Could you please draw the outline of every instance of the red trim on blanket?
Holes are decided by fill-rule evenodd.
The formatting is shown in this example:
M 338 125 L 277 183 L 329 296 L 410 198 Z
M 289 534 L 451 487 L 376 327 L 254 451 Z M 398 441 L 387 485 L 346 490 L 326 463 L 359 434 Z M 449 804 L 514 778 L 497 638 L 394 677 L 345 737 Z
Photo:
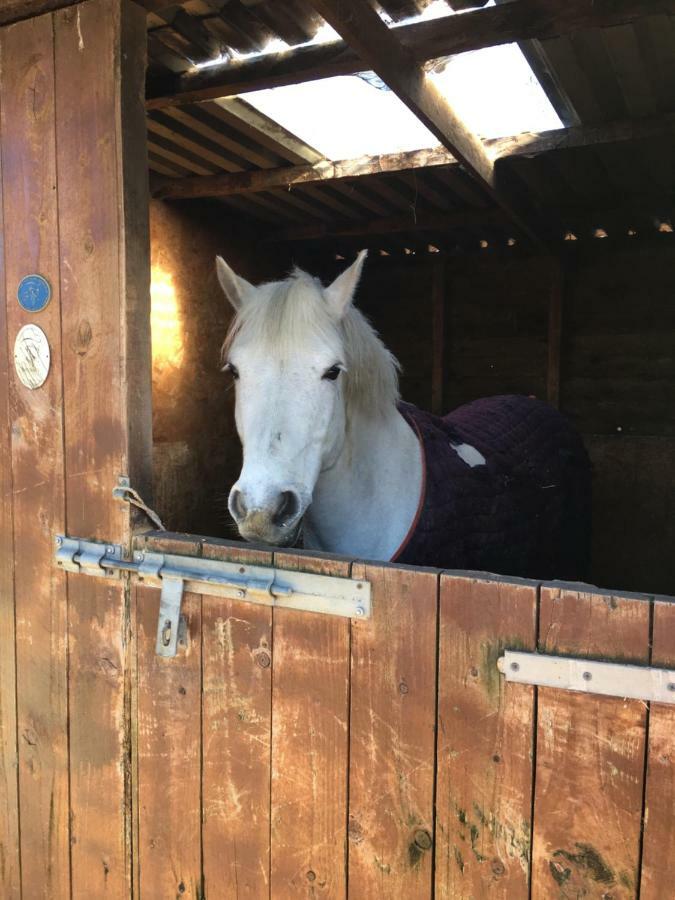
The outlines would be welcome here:
M 403 412 L 400 413 L 409 426 L 413 429 L 417 436 L 422 460 L 422 481 L 419 500 L 415 516 L 403 540 L 389 561 L 395 562 L 403 552 L 410 541 L 415 531 L 420 519 L 424 505 L 426 496 L 427 466 L 425 449 L 421 434 L 417 423 L 413 418 L 412 422 Z

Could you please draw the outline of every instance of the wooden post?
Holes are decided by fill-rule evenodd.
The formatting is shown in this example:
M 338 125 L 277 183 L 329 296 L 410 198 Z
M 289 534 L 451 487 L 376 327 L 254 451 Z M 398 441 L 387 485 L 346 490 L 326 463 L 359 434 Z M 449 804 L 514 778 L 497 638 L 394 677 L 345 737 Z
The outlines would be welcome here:
M 549 299 L 548 344 L 547 401 L 555 408 L 559 408 L 560 402 L 561 341 L 562 333 L 562 319 L 565 277 L 564 267 L 562 261 L 554 258 L 552 265 L 552 278 Z
M 445 333 L 446 323 L 445 318 L 446 258 L 442 253 L 433 261 L 432 278 L 432 370 L 431 411 L 436 414 L 441 414 L 443 410 L 443 395 L 445 368 Z
M 6 226 L 0 251 L 5 287 L 0 322 L 7 344 L 0 357 L 0 451 L 2 507 L 0 518 L 0 813 L 0 896 L 5 897 L 125 897 L 131 895 L 130 687 L 131 657 L 130 598 L 122 582 L 65 574 L 54 565 L 55 537 L 63 534 L 129 545 L 132 523 L 127 506 L 112 499 L 112 491 L 123 474 L 142 492 L 150 479 L 150 391 L 148 190 L 144 106 L 146 26 L 144 11 L 129 0 L 87 0 L 76 5 L 13 3 L 14 9 L 47 13 L 0 29 L 0 132 L 2 210 Z M 40 326 L 50 346 L 51 368 L 43 385 L 33 390 L 23 385 L 12 363 L 13 345 L 21 326 Z M 51 285 L 51 300 L 42 311 L 28 310 L 17 302 L 17 289 L 24 276 L 40 273 Z M 13 653 L 7 646 L 16 627 L 16 740 L 13 736 Z M 18 760 L 18 801 L 14 779 Z

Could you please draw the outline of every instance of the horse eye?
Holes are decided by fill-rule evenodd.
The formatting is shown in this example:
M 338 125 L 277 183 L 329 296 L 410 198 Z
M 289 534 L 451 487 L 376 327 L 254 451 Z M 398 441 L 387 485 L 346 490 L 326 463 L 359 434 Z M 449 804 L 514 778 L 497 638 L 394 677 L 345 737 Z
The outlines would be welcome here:
M 335 381 L 339 376 L 342 370 L 340 365 L 336 364 L 331 367 L 323 374 L 322 378 L 325 380 Z
M 237 368 L 231 363 L 227 362 L 223 368 L 223 371 L 230 373 L 236 381 L 239 377 L 239 372 Z

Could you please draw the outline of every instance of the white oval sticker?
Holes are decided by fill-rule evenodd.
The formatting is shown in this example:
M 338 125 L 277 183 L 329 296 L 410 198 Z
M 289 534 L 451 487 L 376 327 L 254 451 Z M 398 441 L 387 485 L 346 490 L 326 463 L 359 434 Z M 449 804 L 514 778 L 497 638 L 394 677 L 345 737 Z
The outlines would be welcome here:
M 14 350 L 15 369 L 22 384 L 32 390 L 39 388 L 44 384 L 48 376 L 50 368 L 50 350 L 48 340 L 41 328 L 33 324 L 29 324 L 22 327 L 18 333 L 15 341 Z

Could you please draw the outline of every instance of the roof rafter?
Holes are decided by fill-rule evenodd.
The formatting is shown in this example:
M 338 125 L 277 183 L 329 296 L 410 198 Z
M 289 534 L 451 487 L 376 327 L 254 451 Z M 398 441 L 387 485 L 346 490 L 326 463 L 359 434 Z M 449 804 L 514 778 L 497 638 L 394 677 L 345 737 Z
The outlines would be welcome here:
M 418 62 L 511 42 L 560 37 L 580 30 L 630 24 L 647 15 L 675 15 L 675 0 L 564 0 L 515 0 L 510 3 L 474 12 L 396 27 L 395 34 Z M 147 107 L 155 108 L 220 97 L 339 75 L 355 74 L 368 66 L 355 45 L 342 40 L 325 44 L 304 46 L 239 62 L 230 62 L 178 76 L 171 76 L 149 86 Z M 30 0 L 20 0 L 24 5 Z
M 333 162 L 322 158 L 315 163 L 256 170 L 238 173 L 178 178 L 156 179 L 153 183 L 153 195 L 159 199 L 191 199 L 201 197 L 224 197 L 242 193 L 253 193 L 281 187 L 289 188 L 304 184 L 357 179 L 368 176 L 406 171 L 430 167 L 459 165 L 453 153 L 442 147 L 406 152 L 365 157 Z M 641 119 L 626 119 L 592 125 L 575 126 L 567 129 L 556 129 L 538 133 L 527 133 L 485 141 L 484 146 L 490 157 L 494 160 L 518 156 L 532 156 L 551 151 L 590 146 L 599 146 L 634 140 L 662 137 L 675 134 L 675 113 Z

